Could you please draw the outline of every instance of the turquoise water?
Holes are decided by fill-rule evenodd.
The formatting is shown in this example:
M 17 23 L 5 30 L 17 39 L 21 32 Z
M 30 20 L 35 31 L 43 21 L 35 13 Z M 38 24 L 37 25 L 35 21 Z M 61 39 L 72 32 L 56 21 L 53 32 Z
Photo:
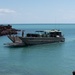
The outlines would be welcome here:
M 26 32 L 32 32 L 36 30 L 40 30 L 55 29 L 59 29 L 63 32 L 65 39 L 66 37 L 65 42 L 61 43 L 55 43 L 39 45 L 23 47 L 18 47 L 14 48 L 12 47 L 8 47 L 4 46 L 4 43 L 12 42 L 5 36 L 0 37 L 0 75 L 72 75 L 72 71 L 74 71 L 75 69 L 75 25 L 69 24 L 70 25 L 62 24 L 46 24 L 38 25 L 40 24 L 35 25 L 31 24 L 20 24 L 14 25 L 16 24 L 12 25 L 14 29 L 15 28 L 25 30 L 27 30 L 24 32 L 28 33 Z

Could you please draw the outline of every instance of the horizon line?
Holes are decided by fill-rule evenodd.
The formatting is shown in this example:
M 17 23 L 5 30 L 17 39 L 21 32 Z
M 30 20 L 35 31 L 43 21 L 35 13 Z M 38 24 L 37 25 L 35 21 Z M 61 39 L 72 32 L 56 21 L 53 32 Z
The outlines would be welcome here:
M 13 24 L 11 25 L 16 24 L 75 24 L 75 23 L 0 23 L 0 25 L 4 25 L 11 24 L 9 25 Z

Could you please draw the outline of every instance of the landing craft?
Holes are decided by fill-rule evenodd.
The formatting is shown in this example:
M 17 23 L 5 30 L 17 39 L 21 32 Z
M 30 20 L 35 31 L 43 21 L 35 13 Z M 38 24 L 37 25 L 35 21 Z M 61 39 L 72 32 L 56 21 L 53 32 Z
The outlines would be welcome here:
M 14 43 L 10 43 L 7 45 L 12 46 L 22 46 L 33 45 L 44 44 L 58 42 L 64 42 L 65 40 L 64 36 L 63 36 L 61 31 L 59 30 L 57 30 L 53 29 L 55 30 L 50 30 L 38 31 L 34 31 L 37 33 L 27 33 L 25 37 L 24 36 L 24 31 L 22 31 L 22 36 L 20 37 L 21 36 L 16 36 L 8 35 L 8 38 Z
M 38 32 L 34 34 L 32 33 L 25 34 L 27 35 L 24 37 L 19 37 L 25 45 L 32 45 L 43 44 L 57 42 L 64 42 L 65 40 L 64 36 L 63 36 L 61 31 L 59 30 L 46 30 L 42 31 L 35 31 Z

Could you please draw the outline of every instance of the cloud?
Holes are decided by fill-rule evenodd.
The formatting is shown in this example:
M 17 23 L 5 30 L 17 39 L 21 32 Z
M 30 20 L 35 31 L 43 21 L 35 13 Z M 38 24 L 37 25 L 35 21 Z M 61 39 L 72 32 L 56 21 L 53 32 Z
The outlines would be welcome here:
M 9 9 L 0 9 L 0 14 L 10 14 L 8 13 L 12 14 L 10 13 L 16 13 L 16 11 Z

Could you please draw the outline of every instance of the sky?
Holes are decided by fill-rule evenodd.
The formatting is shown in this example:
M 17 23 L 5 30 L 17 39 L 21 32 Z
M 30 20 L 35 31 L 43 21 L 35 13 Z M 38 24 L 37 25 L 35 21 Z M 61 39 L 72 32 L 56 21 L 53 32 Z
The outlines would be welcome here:
M 5 24 L 14 23 L 12 24 L 19 23 L 75 23 L 75 0 L 0 0 L 0 24 Z

